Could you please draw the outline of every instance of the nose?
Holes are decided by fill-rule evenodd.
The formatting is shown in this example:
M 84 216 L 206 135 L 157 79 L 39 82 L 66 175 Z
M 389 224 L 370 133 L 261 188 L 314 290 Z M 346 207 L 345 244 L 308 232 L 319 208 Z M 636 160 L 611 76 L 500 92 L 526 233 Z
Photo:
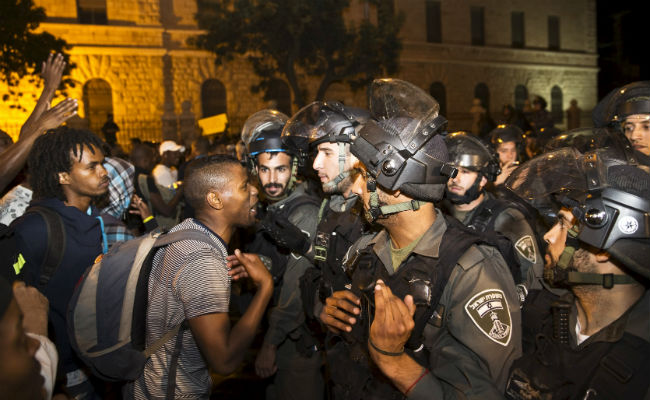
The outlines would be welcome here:
M 251 195 L 254 196 L 258 196 L 259 191 L 258 190 L 254 185 L 250 185 L 251 189 Z
M 319 152 L 314 159 L 312 166 L 314 170 L 319 170 L 317 169 L 321 168 L 321 153 Z
M 559 234 L 560 224 L 556 223 L 553 227 L 544 234 L 543 238 L 546 243 L 550 245 L 554 244 L 557 240 L 558 234 Z

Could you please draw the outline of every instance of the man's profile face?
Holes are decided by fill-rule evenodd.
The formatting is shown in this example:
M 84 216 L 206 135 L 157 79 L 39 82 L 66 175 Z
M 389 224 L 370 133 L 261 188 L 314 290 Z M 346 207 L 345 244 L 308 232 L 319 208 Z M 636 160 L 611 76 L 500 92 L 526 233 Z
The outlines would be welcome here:
M 359 196 L 362 201 L 365 212 L 370 210 L 370 197 L 371 193 L 368 191 L 367 186 L 368 177 L 364 166 L 359 162 L 357 162 L 351 176 L 351 185 L 350 192 Z M 378 197 L 378 206 L 384 206 L 392 203 L 393 201 L 391 195 L 383 191 L 379 185 L 377 185 L 376 190 Z M 377 221 L 368 221 L 371 222 L 376 222 L 381 225 L 386 225 L 387 222 L 393 220 L 396 214 L 377 219 Z
M 0 322 L 0 394 L 15 399 L 43 399 L 44 395 L 43 385 L 44 380 L 40 373 L 40 365 L 34 356 L 40 345 L 38 341 L 26 335 L 22 326 L 22 314 L 15 300 L 12 300 Z
M 508 142 L 503 142 L 498 145 L 496 150 L 499 156 L 499 160 L 502 167 L 512 165 L 517 159 L 517 153 L 516 144 L 513 140 Z
M 550 268 L 556 266 L 562 253 L 565 249 L 568 232 L 577 222 L 576 217 L 572 214 L 570 210 L 566 208 L 562 208 L 558 213 L 558 218 L 556 222 L 546 233 L 543 237 L 544 240 L 547 244 L 545 259 L 545 268 Z
M 258 200 L 258 191 L 250 181 L 249 176 L 245 168 L 240 165 L 231 165 L 230 178 L 224 190 L 219 193 L 219 197 L 223 204 L 223 209 L 224 215 L 234 226 L 241 227 L 251 226 L 255 221 L 256 211 L 256 207 Z
M 447 187 L 448 191 L 456 195 L 460 196 L 464 196 L 469 188 L 473 185 L 478 177 L 479 173 L 468 169 L 463 167 L 458 167 L 458 172 L 455 178 L 450 178 L 447 183 Z M 482 182 L 481 188 L 486 184 Z
M 89 147 L 84 144 L 81 156 L 79 158 L 79 148 L 76 156 L 71 152 L 72 165 L 69 172 L 59 173 L 61 185 L 66 185 L 71 192 L 81 197 L 93 197 L 101 195 L 107 192 L 109 183 L 109 179 L 108 174 L 103 165 L 104 160 L 104 156 L 101 150 L 94 146 Z
M 317 153 L 313 163 L 313 168 L 317 173 L 325 193 L 329 194 L 336 193 L 341 193 L 347 198 L 351 192 L 352 180 L 350 177 L 345 178 L 333 188 L 325 185 L 333 180 L 341 173 L 339 164 L 340 148 L 339 143 L 324 142 L 319 144 L 317 148 Z M 349 171 L 356 160 L 354 156 L 348 152 L 349 144 L 345 144 L 345 149 L 346 153 L 345 156 L 344 171 Z
M 285 191 L 291 177 L 291 156 L 283 152 L 275 153 L 260 153 L 257 157 L 257 163 L 256 167 L 259 179 L 262 189 L 267 196 L 272 198 L 281 196 Z
M 625 135 L 630 141 L 635 149 L 646 155 L 650 155 L 650 115 L 646 114 L 634 114 L 636 115 L 631 115 L 626 118 L 623 124 L 623 128 Z

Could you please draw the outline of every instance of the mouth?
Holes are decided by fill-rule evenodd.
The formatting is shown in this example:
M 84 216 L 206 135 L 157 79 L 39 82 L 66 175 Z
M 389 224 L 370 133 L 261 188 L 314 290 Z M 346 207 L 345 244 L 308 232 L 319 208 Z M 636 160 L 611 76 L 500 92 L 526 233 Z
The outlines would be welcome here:
M 250 215 L 254 217 L 257 215 L 257 207 L 258 203 L 257 202 L 250 208 L 249 213 Z
M 328 178 L 327 175 L 324 175 L 320 174 L 318 176 L 321 182 L 326 182 L 330 180 Z
M 462 188 L 457 186 L 452 186 L 448 189 L 451 191 L 455 193 L 461 192 L 462 190 Z

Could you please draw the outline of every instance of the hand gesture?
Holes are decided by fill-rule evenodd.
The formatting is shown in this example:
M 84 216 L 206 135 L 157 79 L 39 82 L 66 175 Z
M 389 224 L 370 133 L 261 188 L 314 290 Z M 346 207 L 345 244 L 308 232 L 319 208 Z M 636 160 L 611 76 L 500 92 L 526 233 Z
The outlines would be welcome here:
M 140 216 L 143 220 L 153 215 L 147 203 L 135 193 L 132 198 L 131 205 L 129 212 L 131 214 L 135 214 Z
M 237 280 L 248 277 L 253 281 L 257 288 L 259 288 L 266 284 L 271 286 L 274 284 L 270 273 L 258 256 L 254 254 L 243 253 L 238 249 L 233 253 L 235 254 L 227 257 L 227 265 L 229 269 L 228 274 L 235 280 Z
M 56 128 L 73 116 L 77 114 L 78 103 L 77 99 L 67 98 L 54 107 L 44 112 L 37 121 L 37 125 L 41 132 Z
M 319 317 L 322 322 L 327 326 L 329 330 L 335 333 L 340 333 L 341 331 L 350 332 L 357 320 L 354 316 L 360 314 L 360 299 L 352 292 L 348 290 L 334 292 L 331 296 L 326 299 L 326 304 L 322 309 Z
M 45 83 L 45 88 L 52 91 L 56 90 L 60 85 L 63 72 L 66 66 L 66 63 L 62 54 L 60 53 L 55 54 L 51 52 L 47 60 L 42 63 L 42 67 L 41 76 Z
M 393 295 L 391 289 L 382 282 L 384 281 L 378 280 L 375 289 L 375 316 L 370 328 L 370 341 L 378 348 L 386 352 L 399 353 L 403 351 L 405 343 L 407 342 L 415 325 L 413 318 L 416 308 L 411 295 L 407 295 L 403 301 Z M 371 345 L 369 348 L 374 359 L 381 354 Z
M 276 373 L 277 369 L 276 360 L 276 346 L 269 344 L 264 343 L 262 347 L 259 352 L 255 362 L 255 369 L 258 376 L 262 378 L 267 378 L 271 376 Z

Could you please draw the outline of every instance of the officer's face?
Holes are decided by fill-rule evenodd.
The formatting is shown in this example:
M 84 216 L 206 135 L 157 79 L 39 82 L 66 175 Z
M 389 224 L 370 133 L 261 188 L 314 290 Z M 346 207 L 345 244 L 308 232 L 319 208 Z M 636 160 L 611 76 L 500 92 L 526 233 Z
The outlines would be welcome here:
M 449 179 L 447 183 L 447 187 L 449 191 L 459 196 L 463 196 L 466 192 L 475 182 L 478 177 L 478 172 L 472 171 L 463 167 L 458 167 L 458 172 L 456 177 Z M 480 188 L 483 188 L 487 182 L 487 180 L 485 177 L 481 177 Z
M 364 210 L 366 211 L 370 210 L 370 193 L 367 188 L 367 173 L 365 167 L 359 162 L 357 162 L 351 173 L 352 182 L 351 193 L 360 197 L 363 202 Z M 378 184 L 376 190 L 378 197 L 378 206 L 383 206 L 404 201 L 403 196 L 399 197 L 398 192 L 390 193 L 384 192 Z M 397 214 L 393 214 L 381 218 L 376 221 L 378 223 L 385 226 L 394 221 Z
M 565 249 L 567 236 L 568 232 L 577 221 L 574 215 L 570 211 L 569 209 L 563 208 L 558 214 L 558 219 L 554 226 L 544 235 L 544 241 L 548 244 L 545 257 L 545 267 L 548 268 L 554 267 L 558 262 L 560 256 Z
M 517 153 L 516 144 L 513 140 L 509 142 L 504 142 L 499 144 L 497 148 L 497 152 L 499 156 L 499 160 L 502 167 L 511 165 L 517 161 Z
M 626 136 L 630 141 L 635 149 L 646 155 L 650 155 L 650 115 L 646 114 L 636 114 L 627 117 L 623 125 L 624 132 Z
M 262 188 L 267 196 L 274 197 L 280 196 L 286 189 L 291 176 L 291 157 L 287 154 L 283 152 L 275 153 L 260 153 L 257 157 L 257 171 Z
M 316 157 L 314 158 L 313 167 L 317 173 L 325 193 L 342 193 L 346 198 L 349 197 L 352 185 L 352 178 L 348 177 L 339 182 L 335 188 L 325 184 L 330 182 L 334 179 L 341 173 L 339 159 L 341 149 L 338 143 L 332 143 L 326 142 L 318 145 Z M 344 171 L 349 171 L 357 160 L 349 151 L 349 144 L 345 144 L 345 153 Z

